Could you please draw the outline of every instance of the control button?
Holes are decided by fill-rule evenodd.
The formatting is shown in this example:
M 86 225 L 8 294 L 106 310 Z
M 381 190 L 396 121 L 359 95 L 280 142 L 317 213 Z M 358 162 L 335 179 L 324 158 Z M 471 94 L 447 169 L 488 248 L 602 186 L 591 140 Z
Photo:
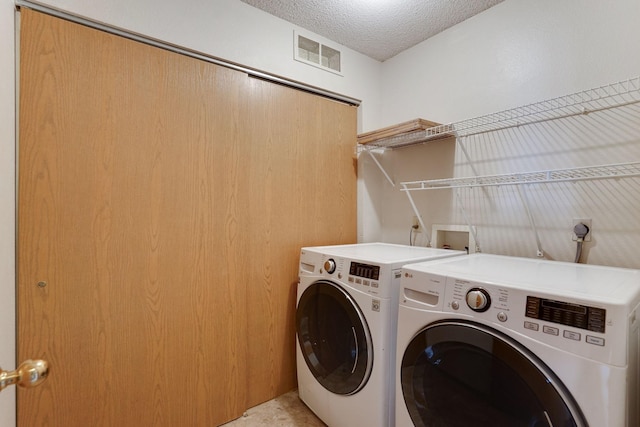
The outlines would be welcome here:
M 565 330 L 563 332 L 563 337 L 569 339 L 577 341 L 580 341 L 581 339 L 581 334 L 576 332 Z
M 459 308 L 459 302 L 457 301 L 453 301 L 451 304 L 451 308 L 454 310 L 458 310 Z
M 352 283 L 354 282 L 354 278 L 353 276 L 349 276 L 348 278 L 348 282 Z
M 372 299 L 372 305 L 371 307 L 373 311 L 379 312 L 380 310 L 380 300 L 378 300 L 374 299 L 373 301 Z
M 363 285 L 366 286 L 370 286 L 370 281 L 368 280 L 363 280 Z
M 358 278 L 356 278 L 355 281 L 356 284 L 362 284 L 362 279 Z
M 341 279 L 342 279 L 343 275 L 342 277 L 342 273 L 338 273 L 338 278 Z
M 596 337 L 588 335 L 586 335 L 586 341 L 587 343 L 596 345 L 600 346 L 604 346 L 605 344 L 605 339 L 600 337 Z
M 543 326 L 543 333 L 549 334 L 550 335 L 559 336 L 559 329 L 554 327 L 548 326 Z
M 332 274 L 336 269 L 336 264 L 334 260 L 332 259 L 328 259 L 324 264 L 324 268 L 327 273 Z
M 525 321 L 524 324 L 524 328 L 527 329 L 534 331 L 538 331 L 539 329 L 539 324 L 533 322 Z
M 472 288 L 467 292 L 466 297 L 466 301 L 468 306 L 473 310 L 479 312 L 483 312 L 489 309 L 491 301 L 491 299 L 487 291 L 483 289 L 479 288 Z
M 508 318 L 507 314 L 503 312 L 499 312 L 497 315 L 497 319 L 501 322 L 506 322 Z
M 371 287 L 376 288 L 378 288 L 379 284 L 378 286 L 378 282 L 376 282 L 372 281 L 371 283 Z

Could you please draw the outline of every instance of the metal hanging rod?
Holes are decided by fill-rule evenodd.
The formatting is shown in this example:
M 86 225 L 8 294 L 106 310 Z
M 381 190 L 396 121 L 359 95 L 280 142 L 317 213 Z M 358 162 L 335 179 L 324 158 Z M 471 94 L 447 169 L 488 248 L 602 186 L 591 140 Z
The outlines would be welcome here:
M 282 77 L 240 65 L 193 50 L 133 32 L 113 26 L 101 23 L 44 5 L 23 0 L 15 0 L 15 4 L 18 9 L 24 7 L 82 25 L 169 51 L 246 73 L 247 75 L 307 92 L 356 106 L 362 104 L 360 100 Z

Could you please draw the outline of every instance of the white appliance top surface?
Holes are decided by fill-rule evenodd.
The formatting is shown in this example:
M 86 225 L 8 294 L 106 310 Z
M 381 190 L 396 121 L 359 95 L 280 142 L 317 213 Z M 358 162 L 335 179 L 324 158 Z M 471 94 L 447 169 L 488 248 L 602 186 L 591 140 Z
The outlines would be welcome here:
M 359 244 L 311 247 L 303 248 L 303 250 L 319 252 L 331 256 L 341 257 L 368 262 L 383 264 L 388 264 L 407 263 L 423 261 L 427 259 L 434 259 L 466 254 L 466 252 L 453 250 L 429 248 L 423 247 L 383 243 L 363 243 Z
M 640 270 L 524 258 L 485 254 L 473 254 L 468 256 L 449 258 L 405 266 L 405 270 L 415 270 L 459 279 L 531 290 L 539 289 L 554 294 L 579 297 L 618 304 L 626 304 L 640 299 Z

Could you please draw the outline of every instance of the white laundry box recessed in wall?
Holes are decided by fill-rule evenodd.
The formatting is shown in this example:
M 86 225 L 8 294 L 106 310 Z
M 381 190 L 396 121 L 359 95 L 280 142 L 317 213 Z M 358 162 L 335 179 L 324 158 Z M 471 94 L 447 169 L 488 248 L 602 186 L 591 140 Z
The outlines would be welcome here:
M 434 224 L 432 227 L 432 247 L 440 249 L 444 248 L 446 249 L 465 250 L 469 253 L 476 253 L 476 243 L 473 232 L 470 232 L 469 226 L 463 225 L 450 225 Z

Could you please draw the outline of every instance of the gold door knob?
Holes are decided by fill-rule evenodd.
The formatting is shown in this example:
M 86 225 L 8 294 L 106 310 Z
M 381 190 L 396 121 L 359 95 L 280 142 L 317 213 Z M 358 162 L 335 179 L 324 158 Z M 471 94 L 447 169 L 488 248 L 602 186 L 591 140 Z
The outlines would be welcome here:
M 49 371 L 48 363 L 43 360 L 26 360 L 14 371 L 4 371 L 0 368 L 0 391 L 8 386 L 16 384 L 16 385 L 27 388 L 36 386 L 43 382 L 47 378 Z

